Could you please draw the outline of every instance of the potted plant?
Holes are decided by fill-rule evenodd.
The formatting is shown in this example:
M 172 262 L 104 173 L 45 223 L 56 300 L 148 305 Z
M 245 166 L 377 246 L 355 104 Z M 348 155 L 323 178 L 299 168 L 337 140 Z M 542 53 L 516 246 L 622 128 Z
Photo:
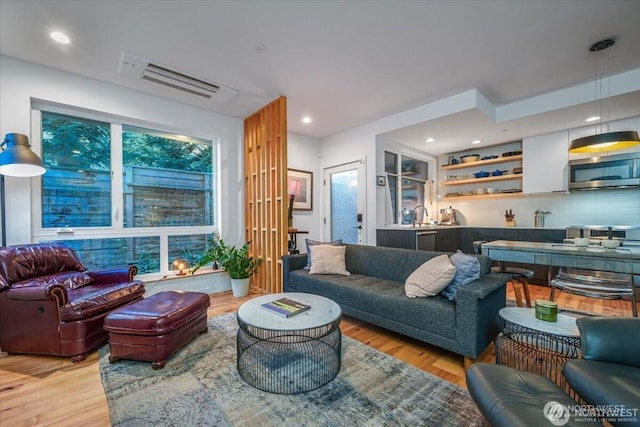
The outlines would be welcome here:
M 211 238 L 209 239 L 207 247 L 205 251 L 198 259 L 191 272 L 193 274 L 200 268 L 206 264 L 213 263 L 213 268 L 216 269 L 221 267 L 221 261 L 225 254 L 228 248 L 220 237 L 219 232 L 214 232 Z
M 254 258 L 249 254 L 250 242 L 247 242 L 239 249 L 233 246 L 226 246 L 224 255 L 220 259 L 222 266 L 231 279 L 233 295 L 237 297 L 246 296 L 248 293 L 250 276 L 254 274 L 262 260 Z

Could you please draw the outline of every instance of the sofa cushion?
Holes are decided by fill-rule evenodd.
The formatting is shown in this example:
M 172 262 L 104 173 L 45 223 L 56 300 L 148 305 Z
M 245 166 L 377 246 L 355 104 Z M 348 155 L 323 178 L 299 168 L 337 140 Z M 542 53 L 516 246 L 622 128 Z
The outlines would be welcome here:
M 21 281 L 13 284 L 12 288 L 17 288 L 31 286 L 44 286 L 56 284 L 60 284 L 69 290 L 78 288 L 94 282 L 91 276 L 83 272 L 72 271 L 74 272 L 65 272 L 42 276 Z
M 456 267 L 450 262 L 449 258 L 445 253 L 424 263 L 409 275 L 405 283 L 405 293 L 410 298 L 430 296 L 436 295 L 444 289 L 449 284 L 456 274 Z
M 328 242 L 324 242 L 307 239 L 305 239 L 306 247 L 308 256 L 307 257 L 307 263 L 304 269 L 306 270 L 310 270 L 312 265 L 311 252 L 311 247 L 317 245 L 329 245 L 338 246 L 342 245 L 342 240 L 340 239 L 334 241 Z
M 309 258 L 311 259 L 311 267 L 308 274 L 328 274 L 351 275 L 345 268 L 345 252 L 346 248 L 344 246 L 322 245 L 315 245 L 310 247 L 311 253 Z
M 127 302 L 135 300 L 144 294 L 144 285 L 142 281 L 134 281 L 102 286 L 89 284 L 85 286 L 68 291 L 68 303 L 60 308 L 60 321 L 70 321 L 83 319 L 109 311 L 115 307 L 120 306 Z
M 11 286 L 15 283 L 35 277 L 45 276 L 57 273 L 71 271 L 85 271 L 86 268 L 73 249 L 59 244 L 42 243 L 38 244 L 19 245 L 0 248 L 0 276 L 4 277 L 0 282 L 0 286 Z
M 348 314 L 350 308 L 360 311 L 374 313 L 381 318 L 385 318 L 392 322 L 409 326 L 451 339 L 455 338 L 455 328 L 450 326 L 456 323 L 454 303 L 439 295 L 432 298 L 420 298 L 410 299 L 405 295 L 403 283 L 364 275 L 354 274 L 350 276 L 332 275 L 309 275 L 307 271 L 301 270 L 290 271 L 291 283 L 295 283 L 295 288 L 287 289 L 287 292 L 303 292 L 321 295 L 339 303 Z
M 455 300 L 457 296 L 457 291 L 459 286 L 463 286 L 480 277 L 480 264 L 477 258 L 473 256 L 465 254 L 459 250 L 449 258 L 450 260 L 456 268 L 455 276 L 442 292 L 443 295 L 451 300 Z

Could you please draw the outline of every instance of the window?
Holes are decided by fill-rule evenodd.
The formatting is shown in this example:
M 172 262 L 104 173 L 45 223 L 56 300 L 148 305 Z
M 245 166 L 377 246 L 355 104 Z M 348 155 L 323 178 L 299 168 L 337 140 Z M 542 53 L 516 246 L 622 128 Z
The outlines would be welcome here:
M 215 153 L 213 140 L 184 136 L 87 114 L 52 111 L 45 107 L 34 110 L 42 145 L 42 156 L 47 172 L 41 179 L 41 189 L 36 204 L 41 226 L 33 232 L 37 240 L 62 242 L 74 248 L 88 267 L 94 269 L 121 268 L 131 264 L 137 265 L 140 273 L 168 272 L 171 261 L 180 256 L 195 262 L 204 249 L 209 236 L 215 230 L 216 206 Z
M 425 187 L 428 180 L 428 162 L 404 155 L 385 151 L 385 171 L 387 174 L 394 218 L 394 223 L 409 224 L 413 222 L 413 212 L 416 206 L 426 206 L 427 202 L 425 195 Z

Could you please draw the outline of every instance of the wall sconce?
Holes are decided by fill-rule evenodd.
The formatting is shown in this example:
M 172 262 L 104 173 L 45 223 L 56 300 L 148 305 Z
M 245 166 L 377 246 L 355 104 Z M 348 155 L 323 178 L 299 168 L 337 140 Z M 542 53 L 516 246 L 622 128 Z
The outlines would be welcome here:
M 182 276 L 187 275 L 190 271 L 191 265 L 189 261 L 183 258 L 177 258 L 172 262 L 171 267 L 171 269 L 174 274 L 178 276 Z
M 0 206 L 2 218 L 1 224 L 2 238 L 2 246 L 6 246 L 6 230 L 5 207 L 5 189 L 4 176 L 25 177 L 32 177 L 44 174 L 46 170 L 40 157 L 31 150 L 27 135 L 15 133 L 8 133 L 0 145 L 0 177 Z
M 569 147 L 569 153 L 590 153 L 619 150 L 631 147 L 640 144 L 640 139 L 636 131 L 609 132 L 609 123 L 610 117 L 607 120 L 607 132 L 603 133 L 602 130 L 601 114 L 603 97 L 598 95 L 598 63 L 596 54 L 596 74 L 594 83 L 596 88 L 596 106 L 598 111 L 596 115 L 600 121 L 600 133 L 598 133 L 598 127 L 596 127 L 596 134 L 576 139 L 572 141 Z M 611 39 L 606 39 L 593 44 L 588 51 L 597 53 L 614 45 L 615 41 Z M 608 85 L 609 94 L 608 98 L 610 98 L 610 82 Z M 607 114 L 610 116 L 610 110 Z

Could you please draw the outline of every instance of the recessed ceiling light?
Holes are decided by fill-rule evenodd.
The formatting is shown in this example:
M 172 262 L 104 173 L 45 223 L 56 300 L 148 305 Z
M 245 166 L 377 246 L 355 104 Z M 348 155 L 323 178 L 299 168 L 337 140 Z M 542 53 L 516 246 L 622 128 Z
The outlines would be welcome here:
M 304 116 L 301 121 L 306 124 L 308 124 L 312 122 L 312 121 L 311 117 L 307 116 Z
M 264 51 L 266 47 L 264 43 L 260 42 L 256 42 L 254 45 L 255 50 L 259 52 L 260 52 Z
M 480 140 L 475 140 L 471 142 L 471 144 L 476 145 L 482 143 L 482 141 Z
M 591 117 L 590 117 L 586 119 L 585 118 L 585 122 L 591 122 L 599 120 L 602 117 L 597 116 L 593 116 Z
M 68 36 L 61 32 L 53 32 L 51 33 L 50 34 L 51 38 L 56 41 L 63 44 L 69 44 L 71 40 Z
M 431 142 L 435 142 L 435 138 L 429 137 L 430 138 L 426 138 L 425 141 L 425 142 L 429 143 Z

